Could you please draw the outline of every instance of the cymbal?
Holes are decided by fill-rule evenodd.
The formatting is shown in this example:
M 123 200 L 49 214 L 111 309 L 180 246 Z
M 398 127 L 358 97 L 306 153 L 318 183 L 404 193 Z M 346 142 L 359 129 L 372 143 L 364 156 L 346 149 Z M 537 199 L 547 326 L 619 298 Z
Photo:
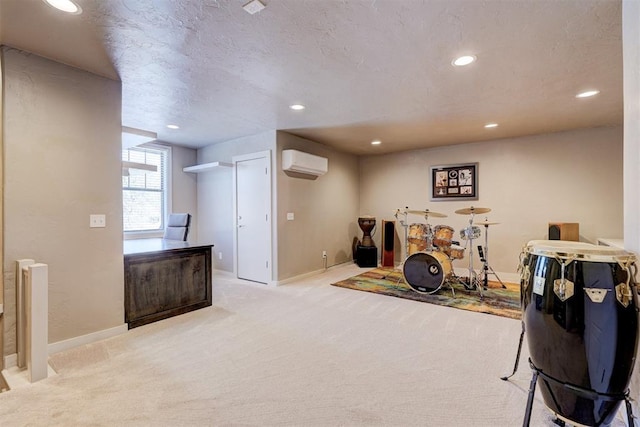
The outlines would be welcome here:
M 426 209 L 424 210 L 407 210 L 408 213 L 420 215 L 425 216 L 430 216 L 436 218 L 443 218 L 448 216 L 445 214 L 440 213 L 432 211 Z
M 499 222 L 481 221 L 477 222 L 476 222 L 473 224 L 480 225 L 488 226 L 491 225 L 496 225 L 501 223 Z
M 480 214 L 489 212 L 492 210 L 489 208 L 482 208 L 476 207 L 470 206 L 472 207 L 460 209 L 455 211 L 456 214 L 468 215 L 471 214 Z

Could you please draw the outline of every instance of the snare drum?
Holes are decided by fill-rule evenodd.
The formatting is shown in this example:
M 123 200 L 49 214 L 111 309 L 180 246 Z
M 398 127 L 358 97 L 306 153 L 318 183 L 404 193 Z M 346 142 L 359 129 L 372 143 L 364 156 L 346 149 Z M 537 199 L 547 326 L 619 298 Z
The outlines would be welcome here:
M 547 406 L 562 418 L 583 425 L 610 425 L 627 391 L 636 355 L 638 339 L 637 290 L 635 280 L 635 255 L 623 250 L 577 242 L 549 241 L 531 241 L 523 250 L 521 258 L 521 291 L 524 327 L 529 345 L 531 362 L 542 374 L 538 377 L 539 389 Z
M 459 231 L 461 239 L 466 240 L 476 239 L 480 237 L 481 233 L 481 231 L 480 227 L 476 226 L 469 226 Z
M 408 251 L 410 255 L 418 252 L 426 250 L 427 246 L 427 225 L 419 223 L 415 223 L 410 225 L 408 235 L 409 246 Z
M 439 290 L 446 280 L 452 273 L 452 267 L 451 262 L 444 252 L 419 252 L 409 256 L 405 261 L 403 265 L 403 276 L 406 283 L 414 290 L 419 293 L 432 294 Z
M 451 245 L 451 241 L 455 230 L 451 227 L 446 225 L 436 225 L 434 231 L 434 235 L 433 244 L 441 248 L 445 248 Z

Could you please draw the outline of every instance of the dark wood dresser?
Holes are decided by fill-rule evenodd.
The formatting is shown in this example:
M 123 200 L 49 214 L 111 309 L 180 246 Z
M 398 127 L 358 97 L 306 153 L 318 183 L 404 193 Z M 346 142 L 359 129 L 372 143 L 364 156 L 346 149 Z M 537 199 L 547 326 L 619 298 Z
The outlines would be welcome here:
M 195 244 L 179 241 L 157 239 L 124 240 L 125 321 L 129 329 L 170 317 L 212 305 L 212 245 Z

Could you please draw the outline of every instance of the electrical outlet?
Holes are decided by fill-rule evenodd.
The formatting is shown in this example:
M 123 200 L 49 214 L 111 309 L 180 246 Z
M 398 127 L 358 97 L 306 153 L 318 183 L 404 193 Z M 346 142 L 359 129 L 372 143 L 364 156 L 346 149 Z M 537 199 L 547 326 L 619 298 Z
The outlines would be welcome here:
M 322 252 L 322 256 L 323 258 L 327 258 L 327 252 L 326 250 Z
M 90 228 L 102 228 L 106 227 L 106 215 L 102 214 L 90 214 Z
M 219 260 L 222 260 L 223 258 L 222 252 L 219 252 Z

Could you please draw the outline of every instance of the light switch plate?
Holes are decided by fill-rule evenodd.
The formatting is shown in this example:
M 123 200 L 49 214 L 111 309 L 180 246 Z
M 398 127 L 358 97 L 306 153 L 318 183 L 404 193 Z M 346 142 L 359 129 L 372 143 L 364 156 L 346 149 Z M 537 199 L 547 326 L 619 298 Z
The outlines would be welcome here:
M 102 214 L 91 214 L 90 217 L 90 228 L 102 228 L 106 227 L 106 215 Z

